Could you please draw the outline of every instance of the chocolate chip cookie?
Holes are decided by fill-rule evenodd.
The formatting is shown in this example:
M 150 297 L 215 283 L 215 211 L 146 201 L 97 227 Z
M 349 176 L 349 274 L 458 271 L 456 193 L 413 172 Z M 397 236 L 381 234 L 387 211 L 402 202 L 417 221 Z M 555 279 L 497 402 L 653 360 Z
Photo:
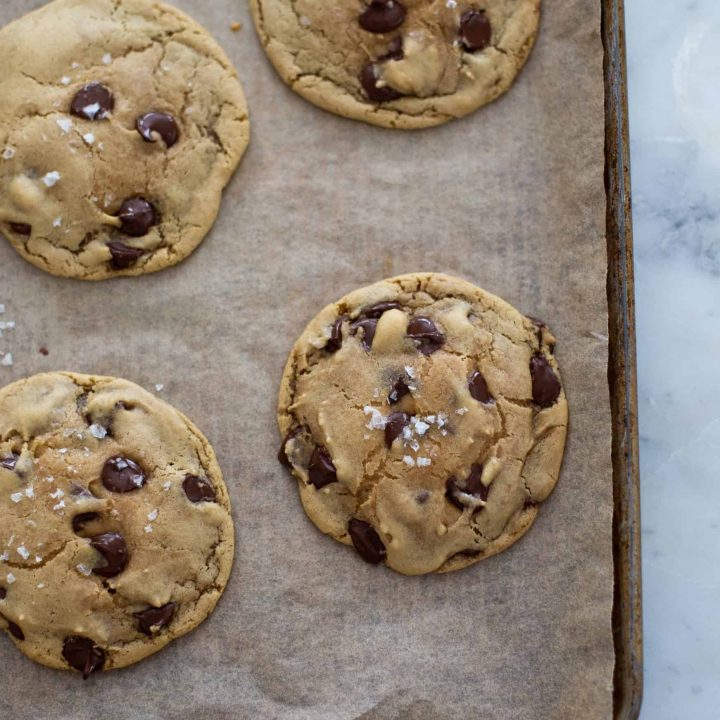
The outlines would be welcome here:
M 282 79 L 296 92 L 320 107 L 343 116 L 386 127 L 424 129 L 467 114 L 497 98 L 510 87 L 528 57 L 538 31 L 541 0 L 337 0 L 323 3 L 316 0 L 249 0 L 255 23 L 266 52 Z
M 0 390 L 0 628 L 6 629 L 19 649 L 35 661 L 54 668 L 75 669 L 87 677 L 90 673 L 124 667 L 144 658 L 196 627 L 212 612 L 228 580 L 233 557 L 234 535 L 228 495 L 212 448 L 197 428 L 176 409 L 125 380 L 64 373 L 47 373 L 24 379 Z
M 53 274 L 90 280 L 157 271 L 181 261 L 195 249 L 209 231 L 217 215 L 223 191 L 243 155 L 250 134 L 244 93 L 228 58 L 206 30 L 175 8 L 149 0 L 56 0 L 0 29 L 0 62 L 3 92 L 0 107 L 0 231 L 26 260 Z
M 554 353 L 555 338 L 543 322 L 524 316 L 507 303 L 465 281 L 440 274 L 410 274 L 386 280 L 353 292 L 322 310 L 308 326 L 291 352 L 280 387 L 278 419 L 283 439 L 278 459 L 294 473 L 305 510 L 318 529 L 354 549 L 368 563 L 386 563 L 391 569 L 410 575 L 458 570 L 506 549 L 527 531 L 556 484 L 562 461 L 569 413 Z

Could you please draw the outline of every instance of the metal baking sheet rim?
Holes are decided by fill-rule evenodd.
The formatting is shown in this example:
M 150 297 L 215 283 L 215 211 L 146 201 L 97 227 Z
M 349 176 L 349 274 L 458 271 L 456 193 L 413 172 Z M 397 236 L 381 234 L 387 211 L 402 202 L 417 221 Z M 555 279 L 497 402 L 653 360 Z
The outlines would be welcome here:
M 613 452 L 614 509 L 613 538 L 615 588 L 612 620 L 616 660 L 614 679 L 614 720 L 635 720 L 639 717 L 643 688 L 642 603 L 640 539 L 640 505 L 637 402 L 636 354 L 629 137 L 627 111 L 627 87 L 624 24 L 624 0 L 603 0 L 602 30 L 605 55 L 606 168 L 609 332 L 610 358 L 608 371 L 613 419 Z

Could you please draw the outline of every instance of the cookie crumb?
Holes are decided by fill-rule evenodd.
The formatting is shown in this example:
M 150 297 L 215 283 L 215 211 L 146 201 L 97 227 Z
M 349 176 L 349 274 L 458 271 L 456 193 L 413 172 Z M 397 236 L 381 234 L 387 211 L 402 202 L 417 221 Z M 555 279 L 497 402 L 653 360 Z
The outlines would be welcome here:
M 232 22 L 230 26 L 231 31 L 236 32 L 237 32 L 242 29 L 242 23 L 238 22 Z
M 46 346 L 41 346 L 38 350 L 39 353 L 44 356 L 48 356 L 49 355 L 49 351 Z

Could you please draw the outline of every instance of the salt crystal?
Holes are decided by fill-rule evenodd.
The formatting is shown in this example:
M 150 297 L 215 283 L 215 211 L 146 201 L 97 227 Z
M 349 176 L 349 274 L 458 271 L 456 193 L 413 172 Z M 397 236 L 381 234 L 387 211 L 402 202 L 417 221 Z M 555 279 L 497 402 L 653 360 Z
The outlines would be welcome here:
M 9 559 L 9 554 L 7 550 L 6 550 L 1 554 L 0 555 L 0 561 L 5 562 Z
M 447 8 L 453 9 L 457 7 L 457 0 L 447 0 L 446 5 Z
M 17 553 L 24 559 L 28 558 L 30 554 L 26 547 L 24 545 L 20 545 L 17 549 Z
M 82 113 L 87 119 L 95 120 L 97 115 L 101 109 L 99 103 L 92 103 L 82 108 Z
M 11 573 L 8 573 L 6 577 L 6 580 L 8 584 L 13 584 L 16 580 L 15 576 Z
M 158 511 L 159 510 L 155 509 L 154 510 L 150 512 L 147 516 L 148 520 L 153 521 L 158 518 Z
M 164 388 L 164 384 L 160 383 L 154 385 L 157 392 L 161 392 Z
M 44 583 L 40 582 L 42 583 L 38 583 L 36 587 L 38 589 L 42 589 L 46 587 Z
M 153 530 L 152 526 L 148 524 L 149 525 L 144 526 L 144 531 L 147 533 L 152 533 L 153 531 Z
M 61 501 L 54 505 L 52 509 L 55 511 L 59 510 L 65 507 L 65 503 L 63 500 L 59 500 Z
M 369 429 L 383 429 L 387 422 L 385 417 L 375 408 L 371 406 L 365 406 L 364 409 L 365 414 L 371 415 L 370 419 L 366 427 Z
M 15 155 L 16 154 L 16 150 L 10 146 L 6 147 L 5 147 L 2 154 L 2 158 L 6 160 L 12 159 Z
M 22 492 L 17 492 L 10 495 L 11 500 L 15 503 L 18 503 L 23 499 L 24 495 Z
M 57 125 L 59 126 L 64 133 L 68 133 L 72 129 L 73 125 L 73 121 L 68 118 L 62 118 L 56 120 Z
M 60 82 L 64 85 L 69 85 L 71 81 L 71 78 L 67 76 L 63 76 L 60 80 Z
M 403 458 L 403 462 L 409 466 L 415 466 L 415 461 L 412 456 L 408 455 L 404 455 Z
M 311 23 L 310 19 L 306 16 L 303 15 L 299 17 L 299 22 L 301 26 L 305 28 L 310 27 Z
M 25 495 L 29 498 L 35 497 L 34 496 L 34 489 L 32 486 L 28 486 L 25 491 Z
M 53 483 L 54 481 L 54 476 L 50 475 L 45 478 L 45 482 L 48 483 Z
M 413 440 L 410 444 L 411 449 L 416 452 L 420 449 L 420 444 L 417 440 Z
M 72 69 L 76 69 L 80 67 L 80 64 L 77 62 L 72 62 L 71 67 Z
M 64 495 L 64 493 L 61 489 L 57 488 L 53 493 L 50 493 L 50 497 L 54 499 L 58 499 Z
M 43 183 L 48 187 L 52 187 L 60 180 L 61 176 L 58 171 L 53 171 L 46 174 L 42 179 Z
M 102 61 L 105 65 L 109 65 L 112 61 L 112 57 L 110 53 L 107 53 L 103 55 Z
M 456 410 L 456 414 L 461 416 L 468 412 L 468 409 L 464 407 L 463 407 Z
M 4 304 L 0 304 L 0 314 L 4 314 L 5 310 L 5 308 Z
M 164 491 L 168 491 L 170 489 L 171 485 L 171 481 L 166 481 L 162 486 Z
M 7 366 L 12 366 L 13 362 L 13 357 L 11 353 L 6 353 L 2 358 L 0 361 L 0 365 Z
M 417 463 L 418 467 L 422 467 L 431 465 L 431 458 L 419 457 L 417 459 Z
M 56 217 L 53 221 L 53 227 L 61 227 L 62 223 L 62 218 L 60 217 Z
M 64 455 L 65 454 L 69 451 L 68 450 L 67 448 L 60 448 L 58 451 L 59 453 Z
M 43 559 L 42 556 L 38 555 L 35 556 L 35 561 L 36 563 L 40 563 Z
M 92 436 L 98 439 L 104 439 L 107 435 L 107 428 L 95 423 L 89 426 L 88 430 Z
M 414 369 L 410 366 L 405 366 L 405 371 L 407 375 L 410 379 L 415 379 L 415 373 Z
M 425 434 L 430 427 L 430 425 L 426 423 L 421 420 L 415 419 L 414 426 L 415 424 L 415 430 L 421 437 Z
M 437 418 L 437 424 L 439 428 L 442 428 L 447 422 L 448 417 L 446 414 L 441 412 L 442 413 L 438 413 Z
M 89 145 L 93 144 L 95 140 L 95 137 L 93 133 L 87 133 L 83 135 L 83 137 L 84 141 Z
M 83 575 L 88 576 L 90 576 L 92 572 L 92 568 L 81 563 L 76 565 L 76 569 Z

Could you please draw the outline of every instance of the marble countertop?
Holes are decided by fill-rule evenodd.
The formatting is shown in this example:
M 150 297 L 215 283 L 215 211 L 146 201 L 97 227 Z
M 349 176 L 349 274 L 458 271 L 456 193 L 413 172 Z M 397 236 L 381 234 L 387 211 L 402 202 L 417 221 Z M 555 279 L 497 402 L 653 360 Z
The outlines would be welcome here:
M 626 3 L 635 244 L 643 532 L 645 683 L 642 720 L 715 720 L 720 717 L 720 413 L 720 5 L 717 0 L 685 0 L 659 3 L 655 0 L 635 0 Z

